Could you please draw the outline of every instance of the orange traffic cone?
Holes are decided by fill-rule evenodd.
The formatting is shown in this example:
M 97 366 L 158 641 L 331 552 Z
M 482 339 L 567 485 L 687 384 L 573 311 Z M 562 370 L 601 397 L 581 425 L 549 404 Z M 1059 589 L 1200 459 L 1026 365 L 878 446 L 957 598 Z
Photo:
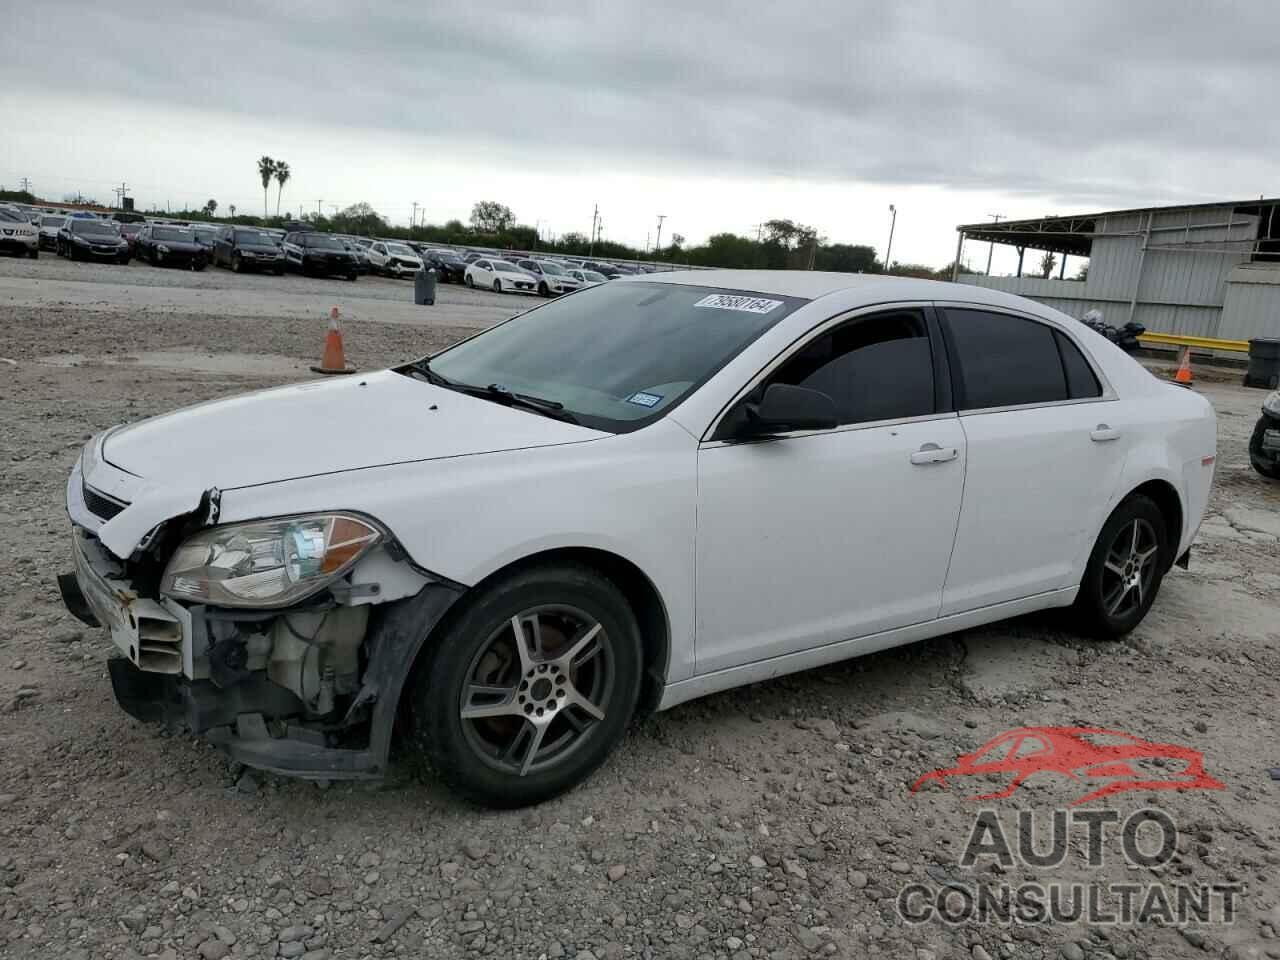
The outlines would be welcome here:
M 1188 346 L 1183 352 L 1180 364 L 1175 374 L 1174 382 L 1185 387 L 1191 387 L 1193 384 L 1193 376 L 1190 361 L 1190 351 Z
M 331 310 L 322 358 L 319 365 L 312 366 L 311 370 L 318 373 L 335 375 L 340 374 L 350 374 L 356 372 L 354 367 L 350 367 L 346 365 L 343 343 L 343 336 L 339 316 L 339 310 L 337 306 L 333 306 Z

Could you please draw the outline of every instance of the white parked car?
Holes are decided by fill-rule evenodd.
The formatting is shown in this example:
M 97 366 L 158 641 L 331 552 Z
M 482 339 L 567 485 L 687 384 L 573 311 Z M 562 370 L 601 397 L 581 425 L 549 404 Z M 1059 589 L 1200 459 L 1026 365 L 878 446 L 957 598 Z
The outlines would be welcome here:
M 58 246 L 58 235 L 68 218 L 64 215 L 55 215 L 43 214 L 39 216 L 38 237 L 39 248 L 56 250 Z
M 0 251 L 24 255 L 36 260 L 39 255 L 39 238 L 38 229 L 31 223 L 29 218 L 19 210 L 9 207 L 0 207 Z
M 372 272 L 398 278 L 411 276 L 423 267 L 423 263 L 418 253 L 405 244 L 397 242 L 374 241 L 365 250 L 369 267 Z
M 568 272 L 571 277 L 578 281 L 580 287 L 594 286 L 603 283 L 608 282 L 609 278 L 595 271 L 583 268 L 572 268 Z
M 1215 416 L 1204 397 L 1161 381 L 1104 338 L 1053 309 L 990 289 L 910 279 L 810 272 L 702 271 L 617 280 L 544 304 L 430 357 L 389 370 L 228 398 L 109 430 L 87 442 L 66 485 L 76 571 L 60 581 L 71 612 L 108 628 L 119 655 L 108 663 L 117 699 L 134 717 L 183 723 L 251 766 L 318 779 L 381 775 L 398 715 L 442 777 L 469 798 L 502 807 L 538 802 L 570 788 L 603 762 L 637 712 L 670 707 L 697 696 L 1045 608 L 1072 606 L 1093 634 L 1119 636 L 1142 621 L 1171 565 L 1186 562 L 1209 497 L 1215 453 Z
M 464 281 L 468 287 L 489 288 L 496 292 L 536 293 L 538 278 L 510 262 L 500 259 L 485 257 L 480 257 L 469 264 L 464 273 Z
M 554 261 L 533 259 L 521 259 L 516 262 L 516 266 L 535 276 L 537 280 L 536 290 L 541 296 L 548 297 L 569 293 L 578 289 L 582 284 L 575 278 L 560 264 Z

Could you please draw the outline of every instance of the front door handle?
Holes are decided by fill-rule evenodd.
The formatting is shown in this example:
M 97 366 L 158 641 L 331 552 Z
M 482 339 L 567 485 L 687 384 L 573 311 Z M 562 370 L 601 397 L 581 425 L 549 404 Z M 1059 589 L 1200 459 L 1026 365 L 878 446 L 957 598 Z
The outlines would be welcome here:
M 943 448 L 936 444 L 930 442 L 922 445 L 917 452 L 911 453 L 910 458 L 911 463 L 915 465 L 923 465 L 947 462 L 958 458 L 958 448 Z
M 1120 435 L 1120 431 L 1112 428 L 1108 425 L 1104 423 L 1099 423 L 1091 433 L 1091 439 L 1095 442 L 1105 442 L 1119 439 Z

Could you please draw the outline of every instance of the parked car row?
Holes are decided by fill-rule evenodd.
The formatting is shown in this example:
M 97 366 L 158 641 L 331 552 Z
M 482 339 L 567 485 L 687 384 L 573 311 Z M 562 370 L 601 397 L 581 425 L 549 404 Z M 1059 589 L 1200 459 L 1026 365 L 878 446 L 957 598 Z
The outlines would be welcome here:
M 353 281 L 363 274 L 377 274 L 393 278 L 410 278 L 425 267 L 435 271 L 438 281 L 497 291 L 553 297 L 602 283 L 609 279 L 654 269 L 525 253 L 492 254 L 477 250 L 463 251 L 416 242 L 332 234 L 309 230 L 304 222 L 288 224 L 289 231 L 236 225 L 217 225 L 131 217 L 125 222 L 85 212 L 58 214 L 0 206 L 0 247 L 35 257 L 45 248 L 72 259 L 92 259 L 124 264 L 136 257 L 155 266 L 175 266 L 198 271 L 212 264 L 237 272 L 269 272 L 280 275 L 289 270 L 306 275 L 337 276 Z

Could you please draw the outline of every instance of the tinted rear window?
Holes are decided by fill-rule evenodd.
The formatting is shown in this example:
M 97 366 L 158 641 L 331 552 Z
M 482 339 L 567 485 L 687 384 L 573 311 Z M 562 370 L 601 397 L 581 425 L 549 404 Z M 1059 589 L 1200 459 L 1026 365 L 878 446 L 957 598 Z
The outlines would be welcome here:
M 1067 383 L 1053 329 L 1047 325 L 1017 316 L 976 310 L 947 309 L 945 313 L 951 347 L 958 371 L 958 407 L 967 410 L 1068 400 Z
M 1102 388 L 1093 370 L 1078 348 L 1066 335 L 1059 331 L 1054 331 L 1065 372 L 1069 394 L 1072 399 L 1082 399 L 1102 396 Z

